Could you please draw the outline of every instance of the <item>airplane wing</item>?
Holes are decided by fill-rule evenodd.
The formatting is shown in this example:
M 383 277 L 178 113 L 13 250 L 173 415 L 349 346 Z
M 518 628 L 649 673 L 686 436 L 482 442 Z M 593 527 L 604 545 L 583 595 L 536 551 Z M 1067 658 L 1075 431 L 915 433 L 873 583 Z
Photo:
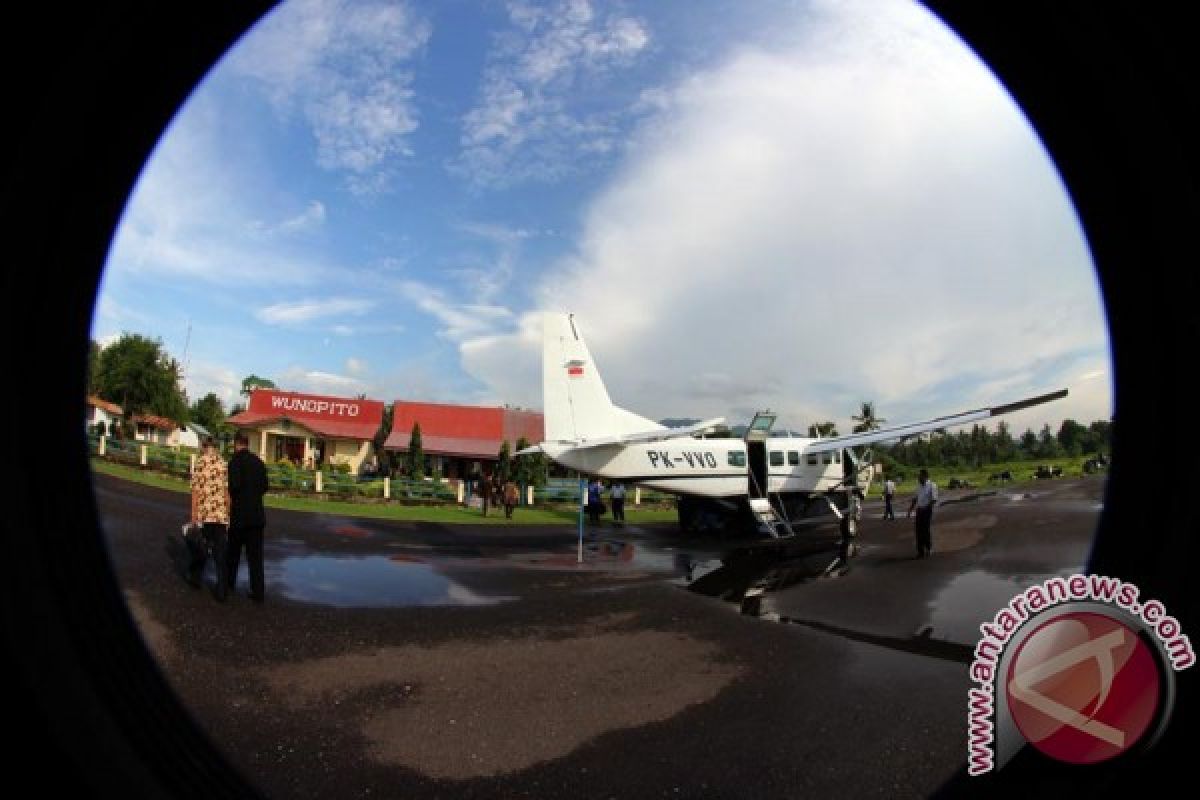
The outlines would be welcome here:
M 688 437 L 705 432 L 725 422 L 723 416 L 703 421 L 689 426 L 673 428 L 664 428 L 647 431 L 582 439 L 561 443 L 576 449 L 582 449 L 613 445 L 623 445 L 635 443 L 641 443 Z M 515 455 L 543 452 L 540 444 L 518 451 Z
M 805 452 L 826 452 L 878 442 L 898 439 L 937 429 L 965 424 L 1013 412 L 1058 399 L 1067 396 L 1067 389 L 1062 389 L 1054 392 L 998 406 L 962 412 L 925 421 L 842 436 L 819 439 L 805 447 Z

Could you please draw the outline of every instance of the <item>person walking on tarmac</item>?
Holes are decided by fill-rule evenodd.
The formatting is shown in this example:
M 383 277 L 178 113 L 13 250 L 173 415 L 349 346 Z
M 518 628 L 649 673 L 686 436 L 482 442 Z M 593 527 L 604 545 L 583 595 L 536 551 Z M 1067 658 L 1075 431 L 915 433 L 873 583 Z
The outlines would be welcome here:
M 511 519 L 514 509 L 518 503 L 519 499 L 519 489 L 516 483 L 513 479 L 509 478 L 504 484 L 503 489 L 503 502 L 505 510 L 505 515 L 507 519 Z
M 895 482 L 890 478 L 885 480 L 883 487 L 883 497 L 885 505 L 883 519 L 887 520 L 889 519 L 894 520 L 895 516 L 893 506 L 893 502 L 896 489 Z
M 262 604 L 265 598 L 263 548 L 265 517 L 263 497 L 269 487 L 265 466 L 260 458 L 248 449 L 248 438 L 240 432 L 235 438 L 235 452 L 228 466 L 228 483 L 231 502 L 228 552 L 225 566 L 229 589 L 235 588 L 242 547 L 245 546 L 250 585 L 249 597 L 255 603 Z
M 203 527 L 203 538 L 211 544 L 217 580 L 214 593 L 217 601 L 225 602 L 228 585 L 225 565 L 230 503 L 230 498 L 227 481 L 227 466 L 217 451 L 213 437 L 205 437 L 201 455 L 196 463 L 191 480 L 191 524 Z M 193 547 L 188 569 L 188 583 L 195 588 L 201 588 L 201 578 L 208 555 L 205 546 Z
M 931 524 L 934 505 L 937 501 L 937 485 L 929 479 L 929 475 L 927 469 L 921 469 L 918 476 L 918 488 L 917 493 L 913 498 L 908 513 L 909 517 L 916 509 L 915 533 L 916 539 L 917 557 L 921 558 L 929 556 L 932 550 L 931 535 Z

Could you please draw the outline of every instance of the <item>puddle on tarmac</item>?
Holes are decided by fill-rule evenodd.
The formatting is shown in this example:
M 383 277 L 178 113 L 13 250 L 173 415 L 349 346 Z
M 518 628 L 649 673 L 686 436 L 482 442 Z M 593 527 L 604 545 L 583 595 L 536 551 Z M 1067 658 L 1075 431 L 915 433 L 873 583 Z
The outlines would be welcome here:
M 966 644 L 972 644 L 980 638 L 979 624 L 989 621 L 1017 595 L 1034 585 L 1056 576 L 1068 576 L 1084 570 L 1082 566 L 1040 575 L 1001 576 L 981 570 L 972 570 L 955 577 L 929 602 L 930 614 L 928 625 L 917 632 L 917 635 Z
M 467 606 L 491 605 L 516 599 L 510 596 L 492 596 L 479 594 L 439 573 L 432 565 L 397 556 L 344 556 L 301 555 L 291 556 L 267 565 L 267 585 L 280 587 L 279 591 L 291 600 L 342 607 Z
M 762 611 L 762 600 L 765 595 L 793 585 L 819 580 L 837 579 L 849 568 L 837 547 L 831 547 L 827 541 L 809 545 L 793 546 L 786 549 L 746 549 L 730 552 L 722 560 L 696 563 L 684 584 L 690 591 L 718 598 L 737 606 L 741 613 L 770 620 L 774 616 Z

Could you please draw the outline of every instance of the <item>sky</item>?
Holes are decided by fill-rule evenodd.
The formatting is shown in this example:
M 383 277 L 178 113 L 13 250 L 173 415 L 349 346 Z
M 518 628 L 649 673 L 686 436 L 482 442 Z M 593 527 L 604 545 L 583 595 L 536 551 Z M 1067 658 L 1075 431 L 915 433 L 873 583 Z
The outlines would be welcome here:
M 247 375 L 266 377 L 285 389 L 331 395 L 541 408 L 539 311 L 573 312 L 615 403 L 652 419 L 721 416 L 742 425 L 760 408 L 778 412 L 781 429 L 832 419 L 846 433 L 863 400 L 896 425 L 1068 387 L 1068 398 L 1006 418 L 1016 432 L 1071 418 L 1086 423 L 1112 414 L 1112 375 L 1102 298 L 1079 222 L 1048 154 L 1009 95 L 977 57 L 927 9 L 904 0 L 623 2 L 285 0 L 242 37 L 194 90 L 162 136 L 131 195 L 110 249 L 93 319 L 92 337 L 104 345 L 126 331 L 156 337 L 183 366 L 190 401 L 213 391 L 229 409 Z

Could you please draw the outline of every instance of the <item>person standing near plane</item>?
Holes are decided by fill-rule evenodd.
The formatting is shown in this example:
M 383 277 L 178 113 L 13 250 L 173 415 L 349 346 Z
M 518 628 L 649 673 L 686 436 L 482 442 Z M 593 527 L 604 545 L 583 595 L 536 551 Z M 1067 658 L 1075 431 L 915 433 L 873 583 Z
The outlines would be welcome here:
M 935 483 L 929 479 L 929 475 L 927 469 L 921 469 L 918 476 L 918 488 L 917 493 L 913 498 L 908 513 L 909 517 L 916 509 L 915 532 L 918 558 L 927 557 L 931 552 L 931 525 L 933 509 L 937 499 L 937 488 Z
M 592 524 L 597 525 L 599 524 L 602 511 L 601 495 L 602 491 L 602 485 L 599 479 L 593 479 L 588 485 L 587 496 L 588 500 L 587 505 L 588 514 Z
M 229 540 L 229 548 L 225 565 L 228 585 L 232 590 L 235 586 L 242 547 L 245 545 L 250 584 L 250 600 L 261 605 L 265 599 L 263 547 L 265 520 L 263 497 L 269 487 L 265 466 L 260 458 L 248 449 L 248 437 L 240 432 L 235 438 L 235 452 L 228 466 L 228 483 L 231 500 Z
M 196 462 L 191 481 L 191 521 L 193 525 L 202 525 L 204 539 L 211 543 L 217 581 L 214 594 L 219 602 L 226 600 L 227 584 L 225 565 L 230 499 L 227 482 L 227 467 L 217 450 L 214 439 L 210 436 L 204 439 L 201 456 Z M 188 570 L 188 582 L 195 588 L 201 588 L 201 577 L 208 555 L 205 547 L 201 546 L 193 551 Z
M 624 485 L 619 481 L 615 481 L 610 488 L 610 497 L 612 504 L 614 524 L 623 527 L 625 519 L 624 510 L 626 491 Z
M 895 519 L 893 503 L 896 488 L 895 483 L 890 477 L 884 482 L 883 489 L 883 497 L 885 504 L 883 519 Z

